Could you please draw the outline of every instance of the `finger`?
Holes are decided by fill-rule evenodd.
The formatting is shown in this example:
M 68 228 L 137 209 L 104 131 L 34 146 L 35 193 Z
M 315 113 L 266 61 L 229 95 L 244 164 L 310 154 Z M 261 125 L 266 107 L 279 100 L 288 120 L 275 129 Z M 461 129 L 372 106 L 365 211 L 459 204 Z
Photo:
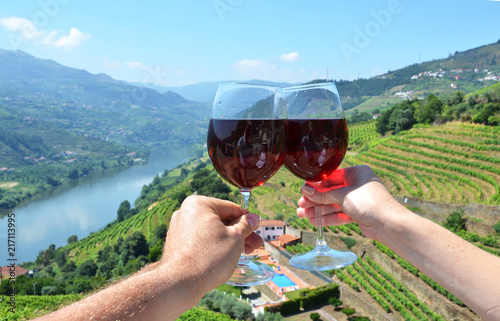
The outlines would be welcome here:
M 316 204 L 335 204 L 342 205 L 347 194 L 357 188 L 354 186 L 346 186 L 338 188 L 334 188 L 323 191 L 317 190 L 311 185 L 307 185 L 310 183 L 305 183 L 301 190 L 301 191 L 308 200 Z
M 318 204 L 310 200 L 305 196 L 303 196 L 298 200 L 297 205 L 302 208 L 308 208 L 313 207 Z
M 244 238 L 247 238 L 252 232 L 258 228 L 260 221 L 259 215 L 252 213 L 247 213 L 236 219 L 231 222 L 230 226 L 236 233 L 240 235 Z
M 215 214 L 216 214 L 224 221 L 231 221 L 240 217 L 245 213 L 240 206 L 230 201 L 213 198 L 209 198 L 211 205 L 214 210 Z
M 322 222 L 323 226 L 334 226 L 352 223 L 353 221 L 348 215 L 342 212 L 338 213 L 332 214 L 322 216 Z M 317 222 L 315 217 L 310 217 L 309 220 L 311 224 L 316 226 Z
M 249 254 L 250 253 L 254 250 L 261 247 L 263 244 L 263 239 L 259 235 L 255 233 L 251 233 L 245 240 L 245 253 Z
M 321 215 L 325 215 L 329 214 L 342 212 L 341 206 L 334 204 L 331 205 L 316 205 L 320 208 L 321 214 Z M 315 207 L 310 207 L 308 208 L 298 208 L 297 211 L 297 215 L 300 217 L 313 217 L 317 214 L 315 212 Z

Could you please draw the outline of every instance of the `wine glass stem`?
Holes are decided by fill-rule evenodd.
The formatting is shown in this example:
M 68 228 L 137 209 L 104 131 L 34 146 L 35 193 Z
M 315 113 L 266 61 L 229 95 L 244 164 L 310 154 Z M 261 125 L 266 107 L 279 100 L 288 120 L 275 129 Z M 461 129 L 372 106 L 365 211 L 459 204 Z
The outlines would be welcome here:
M 247 189 L 242 189 L 240 190 L 241 198 L 241 207 L 244 211 L 244 213 L 248 212 L 248 205 L 251 192 L 251 190 Z M 248 259 L 245 253 L 245 251 L 242 251 L 241 254 L 239 263 L 248 261 Z
M 321 207 L 318 205 L 314 207 L 315 211 L 317 235 L 316 247 L 321 246 L 326 246 L 326 242 L 324 238 L 323 229 L 322 218 Z
M 251 190 L 246 189 L 242 189 L 240 190 L 241 198 L 241 207 L 245 212 L 246 213 L 248 208 L 248 204 L 251 192 Z

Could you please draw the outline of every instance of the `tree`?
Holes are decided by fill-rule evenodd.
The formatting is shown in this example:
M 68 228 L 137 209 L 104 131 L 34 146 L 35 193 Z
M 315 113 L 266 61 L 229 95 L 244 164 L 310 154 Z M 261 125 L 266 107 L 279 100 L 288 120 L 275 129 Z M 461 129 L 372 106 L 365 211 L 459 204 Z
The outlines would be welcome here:
M 353 314 L 357 311 L 356 310 L 351 308 L 344 308 L 343 310 L 342 308 L 342 313 L 346 314 L 346 315 L 348 318 Z
M 233 305 L 232 310 L 232 314 L 239 320 L 247 320 L 253 318 L 252 307 L 250 304 L 240 301 L 236 301 Z
M 130 212 L 131 206 L 129 201 L 128 200 L 124 200 L 120 205 L 117 211 L 117 218 L 118 222 L 120 222 L 124 220 L 126 215 Z
M 51 262 L 54 258 L 55 252 L 55 244 L 51 244 L 48 249 L 41 251 L 40 251 L 38 256 L 35 262 L 36 263 L 43 266 L 46 266 L 51 263 Z
M 111 256 L 115 254 L 112 247 L 108 245 L 98 251 L 97 262 L 98 263 L 105 262 L 109 260 Z
M 157 239 L 161 240 L 165 240 L 167 232 L 168 229 L 166 224 L 164 222 L 156 227 L 154 231 L 154 235 Z
M 399 116 L 395 123 L 395 128 L 393 132 L 398 133 L 404 130 L 408 130 L 412 128 L 412 127 L 416 122 L 416 121 L 414 117 L 414 111 L 410 108 L 402 110 L 399 114 Z
M 72 272 L 76 270 L 77 269 L 76 265 L 74 261 L 71 260 L 65 264 L 61 269 L 62 272 Z
M 60 185 L 60 181 L 51 177 L 48 177 L 46 180 L 47 184 L 53 186 L 51 187 L 55 187 L 59 185 Z
M 72 293 L 81 293 L 86 292 L 92 290 L 93 286 L 92 282 L 88 279 L 84 279 L 80 278 L 74 281 L 67 291 L 67 292 Z
M 216 175 L 214 171 L 210 171 L 208 168 L 204 168 L 194 173 L 193 178 L 190 184 L 192 193 L 196 191 L 198 195 L 202 195 L 215 197 L 223 199 L 229 199 L 228 193 L 232 190 Z
M 427 96 L 427 97 L 424 101 L 415 111 L 415 118 L 418 123 L 426 124 L 430 124 L 434 122 L 435 116 L 441 113 L 443 107 L 443 103 L 433 94 Z
M 376 119 L 376 130 L 379 134 L 383 136 L 388 130 L 388 125 L 391 114 L 394 107 L 393 107 L 389 109 L 381 113 L 383 114 Z
M 463 217 L 464 215 L 464 211 L 462 208 L 461 210 L 452 212 L 446 219 L 446 220 L 443 225 L 446 228 L 453 232 L 457 232 L 463 230 L 465 231 L 467 218 Z
M 78 237 L 75 235 L 70 236 L 67 240 L 67 244 L 70 244 L 74 242 L 78 241 Z
M 55 260 L 57 264 L 59 267 L 63 267 L 66 263 L 66 255 L 64 249 L 60 248 L 56 251 L 55 256 Z
M 86 276 L 90 277 L 95 276 L 96 273 L 98 268 L 97 264 L 92 260 L 89 260 L 91 259 L 85 261 L 77 268 L 77 272 L 79 275 Z
M 154 246 L 150 248 L 148 257 L 150 262 L 154 262 L 158 261 L 161 256 L 163 252 L 163 242 L 159 241 L 154 245 Z
M 144 235 L 139 231 L 137 231 L 128 237 L 121 243 L 119 251 L 120 255 L 120 259 L 124 265 L 131 259 L 134 259 L 142 255 L 147 256 L 149 253 L 149 247 L 146 239 Z
M 283 221 L 285 218 L 284 214 L 279 212 L 277 212 L 274 219 L 277 220 Z
M 77 169 L 73 169 L 68 175 L 68 178 L 71 179 L 78 179 L 79 175 L 79 174 Z

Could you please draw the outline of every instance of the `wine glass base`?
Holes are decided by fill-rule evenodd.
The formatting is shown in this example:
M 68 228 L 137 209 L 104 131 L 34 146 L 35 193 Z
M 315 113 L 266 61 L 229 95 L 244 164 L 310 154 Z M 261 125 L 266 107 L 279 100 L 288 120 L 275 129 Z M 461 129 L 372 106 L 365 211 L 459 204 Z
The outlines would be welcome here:
M 274 276 L 274 270 L 269 266 L 260 262 L 245 259 L 245 260 L 239 262 L 232 276 L 226 283 L 235 286 L 252 286 L 257 285 L 264 284 L 270 281 Z
M 347 251 L 340 251 L 334 250 L 326 246 L 316 246 L 312 251 L 294 256 L 289 262 L 291 266 L 300 269 L 312 271 L 321 271 L 337 269 L 345 267 L 353 263 L 357 260 L 357 256 L 353 252 Z

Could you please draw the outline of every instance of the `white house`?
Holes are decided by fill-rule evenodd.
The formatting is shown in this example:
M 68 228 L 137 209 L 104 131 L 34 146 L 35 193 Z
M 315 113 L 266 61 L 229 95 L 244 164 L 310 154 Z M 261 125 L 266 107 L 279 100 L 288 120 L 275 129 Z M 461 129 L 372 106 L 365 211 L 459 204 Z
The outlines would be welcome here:
M 284 233 L 285 222 L 278 220 L 262 220 L 257 230 L 256 229 L 256 233 L 262 237 L 264 241 L 270 241 L 277 240 L 279 236 L 283 235 Z

